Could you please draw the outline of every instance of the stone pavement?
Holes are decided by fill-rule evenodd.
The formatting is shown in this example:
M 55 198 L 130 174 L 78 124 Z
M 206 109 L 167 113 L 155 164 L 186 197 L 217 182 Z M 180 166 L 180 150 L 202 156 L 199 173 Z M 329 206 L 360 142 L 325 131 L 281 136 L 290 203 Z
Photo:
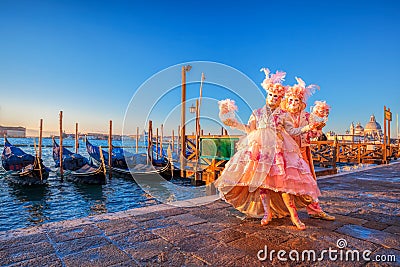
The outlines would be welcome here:
M 201 266 L 205 265 L 220 266 L 267 266 L 271 265 L 286 266 L 400 266 L 400 164 L 396 163 L 359 172 L 320 178 L 318 182 L 323 195 L 320 200 L 322 207 L 337 218 L 333 223 L 309 218 L 304 211 L 299 212 L 301 219 L 307 226 L 306 231 L 299 231 L 292 226 L 289 218 L 275 219 L 267 226 L 260 226 L 259 220 L 246 218 L 221 200 L 190 208 L 179 208 L 165 204 L 67 221 L 46 224 L 34 227 L 0 232 L 0 266 Z M 374 260 L 382 259 L 390 262 L 366 261 L 363 257 L 363 252 L 365 257 Z M 355 261 L 358 251 L 360 260 Z M 316 261 L 312 258 L 315 251 Z M 300 261 L 295 261 L 298 254 Z

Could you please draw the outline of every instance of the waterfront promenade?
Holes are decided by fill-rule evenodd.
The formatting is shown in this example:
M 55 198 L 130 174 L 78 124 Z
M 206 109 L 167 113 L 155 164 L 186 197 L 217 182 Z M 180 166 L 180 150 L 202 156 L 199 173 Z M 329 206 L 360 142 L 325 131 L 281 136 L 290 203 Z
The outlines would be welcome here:
M 0 266 L 170 266 L 269 266 L 273 264 L 279 266 L 400 266 L 400 162 L 363 171 L 318 178 L 318 183 L 323 195 L 320 200 L 322 208 L 336 217 L 336 221 L 328 222 L 309 218 L 305 211 L 300 211 L 299 215 L 308 228 L 304 231 L 298 231 L 291 223 L 289 218 L 275 219 L 267 226 L 261 227 L 259 220 L 245 218 L 238 212 L 222 201 L 218 200 L 206 205 L 200 205 L 205 199 L 192 200 L 200 204 L 191 208 L 181 208 L 163 204 L 115 213 L 103 214 L 85 218 L 46 224 L 40 226 L 0 232 Z M 360 261 L 347 261 L 344 252 L 340 261 L 340 252 L 359 251 Z M 317 258 L 315 262 L 310 258 L 300 259 L 304 250 L 315 251 Z M 392 260 L 396 257 L 397 262 L 389 262 L 365 261 L 362 256 L 367 251 L 365 256 L 373 260 L 381 259 Z M 324 254 L 324 261 L 318 261 L 322 251 L 331 249 L 338 253 Z M 292 261 L 288 254 L 296 258 L 296 253 L 290 250 L 299 252 L 299 262 Z M 288 261 L 280 260 L 277 255 L 278 250 L 285 251 L 280 256 Z M 271 250 L 276 250 L 270 259 Z M 334 261 L 329 258 L 334 256 L 338 258 Z M 261 257 L 264 261 L 258 259 L 257 254 Z M 352 259 L 348 252 L 348 259 Z

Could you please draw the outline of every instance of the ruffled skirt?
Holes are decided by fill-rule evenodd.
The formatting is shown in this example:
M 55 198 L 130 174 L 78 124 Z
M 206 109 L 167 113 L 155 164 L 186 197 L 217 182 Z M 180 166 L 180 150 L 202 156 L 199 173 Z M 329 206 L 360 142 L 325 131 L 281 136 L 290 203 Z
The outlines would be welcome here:
M 254 131 L 242 139 L 239 143 L 238 151 L 233 156 L 227 163 L 224 170 L 215 183 L 223 199 L 234 206 L 238 210 L 252 217 L 262 217 L 264 214 L 264 209 L 260 197 L 260 188 L 268 189 L 271 195 L 271 208 L 275 217 L 280 217 L 288 215 L 289 213 L 281 197 L 281 193 L 289 193 L 295 195 L 295 203 L 297 207 L 304 207 L 313 202 L 317 201 L 320 194 L 316 181 L 313 176 L 308 165 L 301 156 L 300 150 L 295 142 L 286 132 L 278 133 L 270 129 L 259 129 Z

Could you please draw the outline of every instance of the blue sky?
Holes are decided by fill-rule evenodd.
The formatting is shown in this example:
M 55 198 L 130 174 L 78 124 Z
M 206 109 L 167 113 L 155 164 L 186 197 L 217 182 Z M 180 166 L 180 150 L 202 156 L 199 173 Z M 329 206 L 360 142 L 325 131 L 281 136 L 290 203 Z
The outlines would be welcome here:
M 265 77 L 258 71 L 262 67 L 268 67 L 272 70 L 280 69 L 287 72 L 286 82 L 293 85 L 295 76 L 301 77 L 308 83 L 318 84 L 322 89 L 309 99 L 308 105 L 317 100 L 325 100 L 333 106 L 326 129 L 344 133 L 352 121 L 365 125 L 372 113 L 382 125 L 384 104 L 393 111 L 392 137 L 395 133 L 396 114 L 400 112 L 399 81 L 400 65 L 400 5 L 398 1 L 245 1 L 241 2 L 227 1 L 149 1 L 16 1 L 0 0 L 0 125 L 24 126 L 30 129 L 37 129 L 40 117 L 44 119 L 44 128 L 49 133 L 58 129 L 58 112 L 64 110 L 64 128 L 70 132 L 74 132 L 75 122 L 79 122 L 81 132 L 107 132 L 109 119 L 113 120 L 115 133 L 121 132 L 125 113 L 136 90 L 153 75 L 171 66 L 191 61 L 211 61 L 231 66 L 249 77 L 258 86 Z M 228 96 L 222 91 L 217 93 L 205 84 L 204 89 L 206 96 L 223 99 Z M 193 76 L 200 71 L 193 69 L 188 75 L 188 79 L 200 79 Z M 178 87 L 174 101 L 180 103 Z M 241 116 L 246 117 L 248 111 L 243 109 Z M 166 125 L 167 131 L 178 126 Z M 180 82 L 180 72 L 175 78 Z

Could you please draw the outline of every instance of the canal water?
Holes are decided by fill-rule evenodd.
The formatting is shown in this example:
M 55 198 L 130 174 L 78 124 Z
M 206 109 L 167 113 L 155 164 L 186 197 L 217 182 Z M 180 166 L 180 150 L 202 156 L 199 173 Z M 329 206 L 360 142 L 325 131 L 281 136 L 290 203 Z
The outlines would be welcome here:
M 114 212 L 152 205 L 159 204 L 159 202 L 141 189 L 133 179 L 117 177 L 114 173 L 112 179 L 107 181 L 106 185 L 81 185 L 61 180 L 57 175 L 55 166 L 52 156 L 51 139 L 46 137 L 43 141 L 42 158 L 46 166 L 53 170 L 50 174 L 47 185 L 41 186 L 20 186 L 10 183 L 4 178 L 5 174 L 4 170 L 0 167 L 0 231 L 13 229 L 37 225 L 45 223 L 89 216 L 109 212 Z M 19 147 L 27 153 L 34 155 L 34 143 L 33 138 L 9 138 L 10 143 L 21 145 Z M 74 151 L 73 145 L 75 141 L 72 139 L 64 139 L 63 143 L 69 150 Z M 80 144 L 79 153 L 88 158 L 89 158 L 83 141 L 81 139 Z M 106 146 L 107 140 L 91 140 L 92 144 Z M 180 185 L 189 186 L 190 182 L 180 180 L 174 181 Z M 121 141 L 113 141 L 113 146 L 121 146 Z M 1 153 L 3 150 L 3 141 L 0 147 Z M 132 147 L 136 143 L 132 140 Z

